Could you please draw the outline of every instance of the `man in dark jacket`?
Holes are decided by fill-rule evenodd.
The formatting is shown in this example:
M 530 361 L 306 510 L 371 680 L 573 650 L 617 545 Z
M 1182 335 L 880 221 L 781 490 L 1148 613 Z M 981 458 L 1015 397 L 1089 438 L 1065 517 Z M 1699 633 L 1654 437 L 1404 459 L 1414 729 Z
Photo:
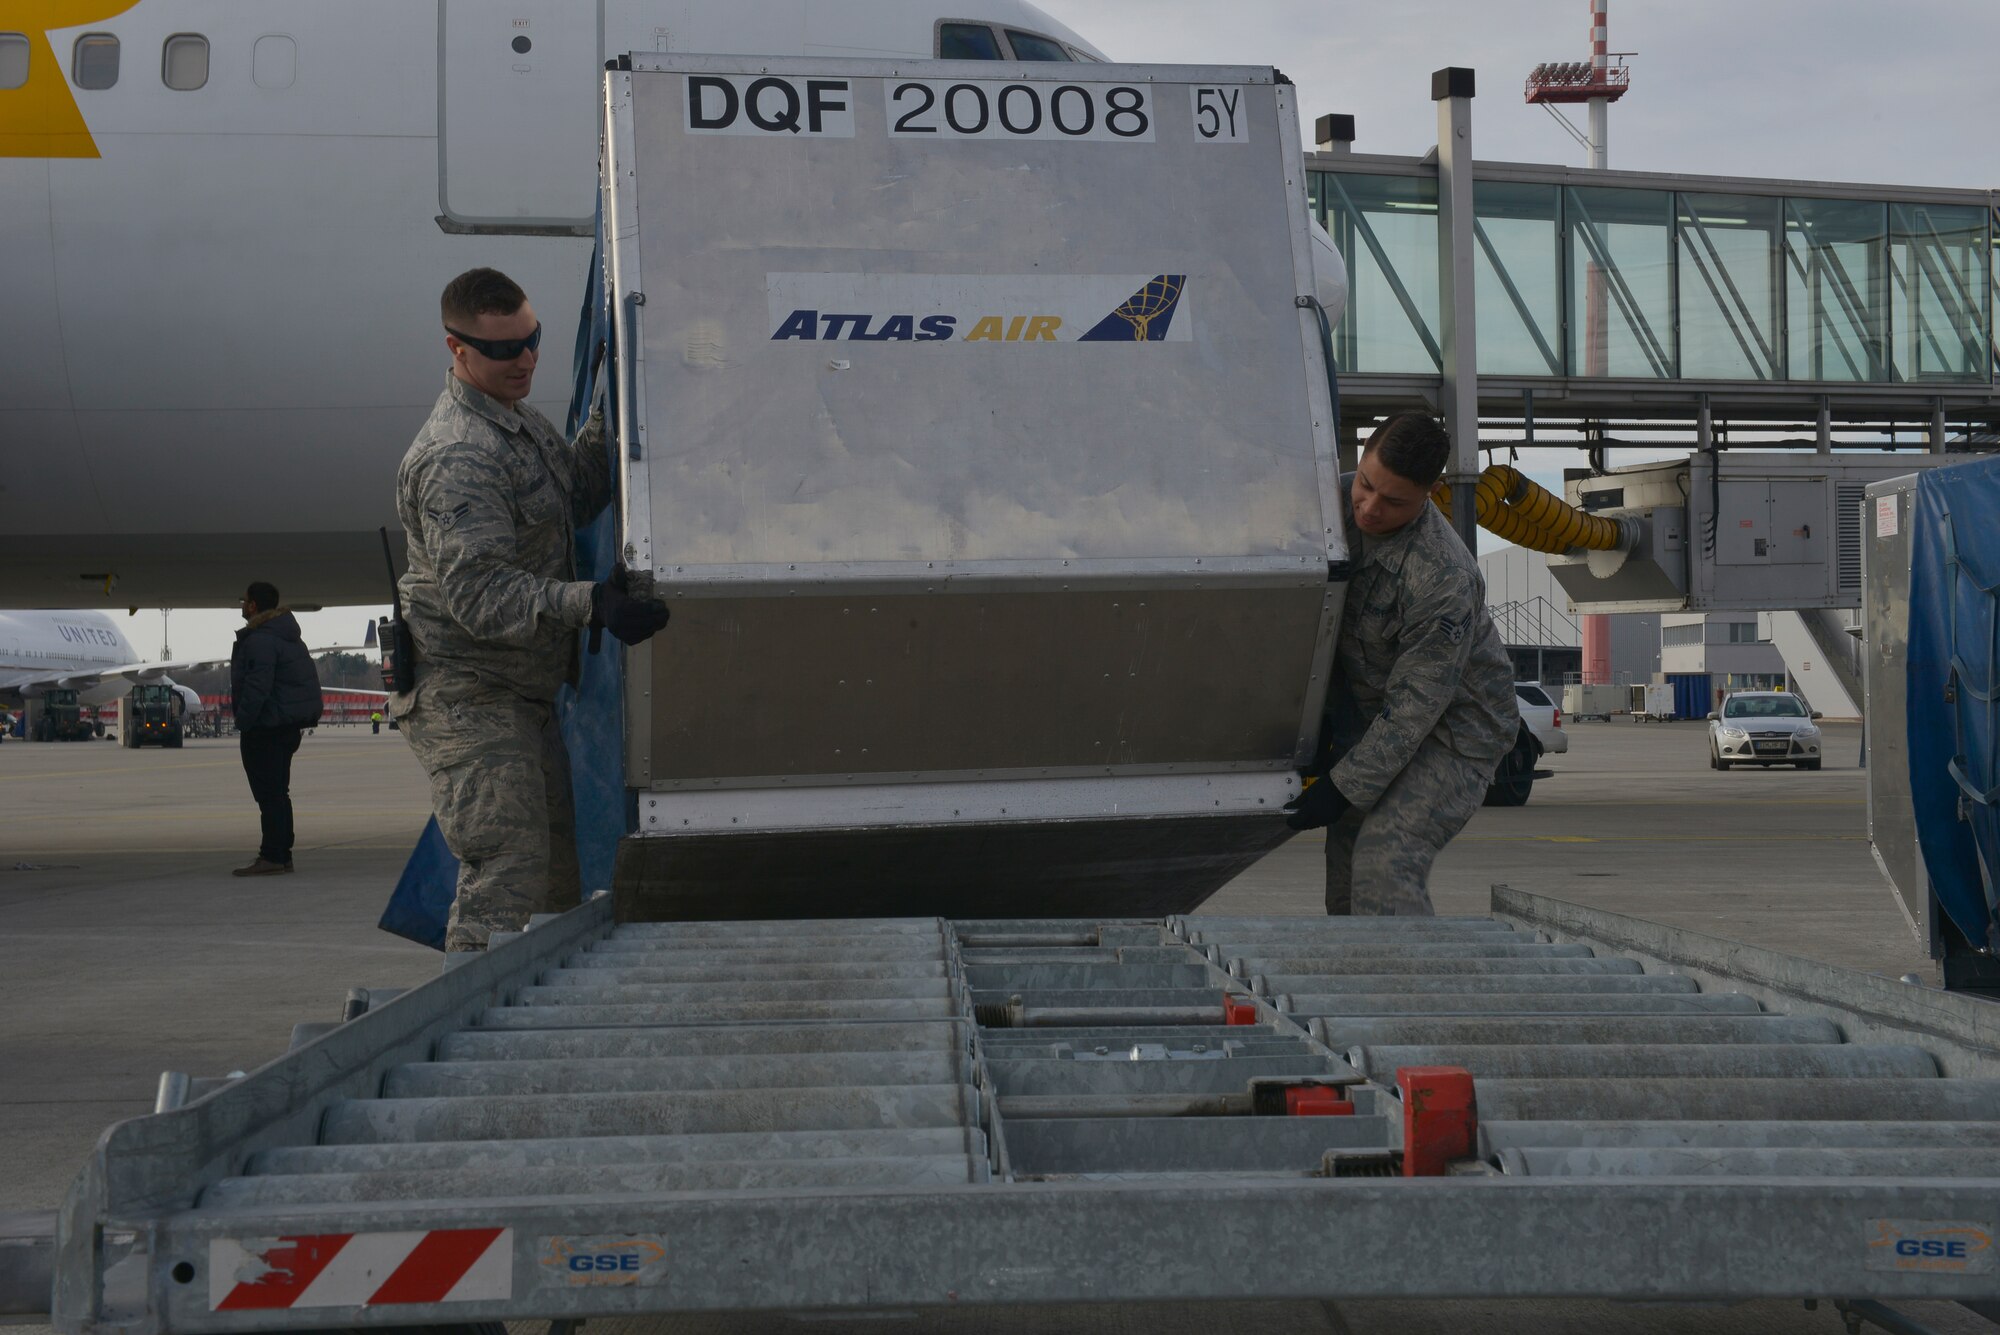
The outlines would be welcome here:
M 323 709 L 317 673 L 294 615 L 280 604 L 278 590 L 266 581 L 249 584 L 241 606 L 247 625 L 237 633 L 230 666 L 233 708 L 243 765 L 261 816 L 262 842 L 256 859 L 231 873 L 238 876 L 292 873 L 293 813 L 289 793 L 290 766 L 304 729 L 316 724 Z

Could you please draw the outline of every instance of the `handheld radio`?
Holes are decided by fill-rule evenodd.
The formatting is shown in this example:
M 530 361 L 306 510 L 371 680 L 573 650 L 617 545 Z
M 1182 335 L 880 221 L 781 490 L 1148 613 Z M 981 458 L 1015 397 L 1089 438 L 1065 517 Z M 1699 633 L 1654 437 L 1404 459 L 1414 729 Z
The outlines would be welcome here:
M 415 650 L 410 631 L 403 617 L 399 590 L 386 525 L 380 531 L 390 583 L 394 616 L 380 618 L 378 639 L 381 658 L 381 672 L 384 688 L 392 693 L 406 693 L 414 687 Z

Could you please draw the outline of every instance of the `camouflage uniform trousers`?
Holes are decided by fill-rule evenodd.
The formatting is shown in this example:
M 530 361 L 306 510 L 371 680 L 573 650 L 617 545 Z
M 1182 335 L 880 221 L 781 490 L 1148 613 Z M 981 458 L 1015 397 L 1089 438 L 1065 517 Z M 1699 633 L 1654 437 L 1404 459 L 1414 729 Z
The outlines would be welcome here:
M 1399 773 L 1372 807 L 1351 809 L 1327 830 L 1325 908 L 1329 915 L 1435 916 L 1427 886 L 1431 867 L 1437 855 L 1480 808 L 1495 766 L 1467 761 L 1431 739 L 1424 740 L 1410 764 Z
M 465 694 L 424 689 L 401 721 L 402 730 L 431 780 L 434 811 L 443 836 L 461 865 L 446 937 L 446 952 L 483 949 L 491 931 L 523 929 L 530 914 L 562 911 L 579 903 L 580 887 L 568 757 L 550 703 L 526 700 L 505 690 L 475 688 Z

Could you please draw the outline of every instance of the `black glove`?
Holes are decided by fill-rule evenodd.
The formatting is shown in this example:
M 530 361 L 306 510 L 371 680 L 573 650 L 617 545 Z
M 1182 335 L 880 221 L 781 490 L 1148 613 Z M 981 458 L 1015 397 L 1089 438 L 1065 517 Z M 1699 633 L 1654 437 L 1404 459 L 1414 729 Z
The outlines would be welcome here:
M 590 649 L 595 654 L 601 642 L 601 631 L 607 629 L 625 645 L 635 645 L 651 637 L 668 623 L 670 612 L 664 601 L 652 598 L 634 598 L 627 592 L 628 572 L 619 564 L 608 579 L 595 585 L 593 591 Z
M 1323 774 L 1283 808 L 1287 815 L 1286 824 L 1292 830 L 1301 831 L 1329 826 L 1339 820 L 1351 807 L 1351 803 L 1327 775 Z

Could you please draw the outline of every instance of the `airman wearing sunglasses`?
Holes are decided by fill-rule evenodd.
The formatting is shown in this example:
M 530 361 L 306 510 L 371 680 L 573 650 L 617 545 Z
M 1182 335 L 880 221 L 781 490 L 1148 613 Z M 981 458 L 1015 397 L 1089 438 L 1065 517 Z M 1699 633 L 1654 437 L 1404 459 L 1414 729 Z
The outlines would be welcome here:
M 621 578 L 592 583 L 575 578 L 574 533 L 608 505 L 614 485 L 600 413 L 571 441 L 529 402 L 543 330 L 519 285 L 492 268 L 463 273 L 446 287 L 441 300 L 444 340 L 452 360 L 444 391 L 400 466 L 396 500 L 408 543 L 408 568 L 399 585 L 416 650 L 415 687 L 391 698 L 390 709 L 430 777 L 437 824 L 462 866 L 446 938 L 446 951 L 482 950 L 492 930 L 520 930 L 530 915 L 574 906 L 580 896 L 568 761 L 552 710 L 558 687 L 575 679 L 579 630 L 599 626 L 629 645 L 648 639 L 669 620 L 664 602 L 629 596 Z

